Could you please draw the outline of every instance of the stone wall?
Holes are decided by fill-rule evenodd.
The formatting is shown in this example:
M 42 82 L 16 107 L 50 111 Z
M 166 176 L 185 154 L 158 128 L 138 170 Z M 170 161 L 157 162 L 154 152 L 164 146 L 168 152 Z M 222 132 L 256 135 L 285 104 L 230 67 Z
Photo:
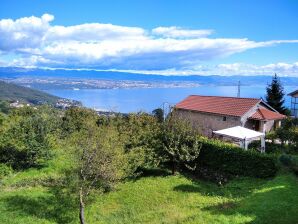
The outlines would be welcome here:
M 197 129 L 201 134 L 206 136 L 211 137 L 213 131 L 219 130 L 236 126 L 242 126 L 250 129 L 255 130 L 255 122 L 260 122 L 259 127 L 259 132 L 268 132 L 274 128 L 275 124 L 274 120 L 264 121 L 255 121 L 248 118 L 259 108 L 267 108 L 262 105 L 258 104 L 253 107 L 246 113 L 240 118 L 240 117 L 229 116 L 219 115 L 209 113 L 190 111 L 191 110 L 175 109 L 173 112 L 173 114 L 179 117 L 188 121 L 192 124 L 193 128 Z M 280 121 L 276 121 L 278 127 L 278 123 L 280 126 Z
M 268 132 L 276 127 L 274 127 L 275 123 L 276 122 L 273 120 L 269 120 L 271 121 L 266 121 L 266 123 L 264 125 L 264 130 L 263 128 L 264 132 Z M 280 121 L 276 121 L 278 124 L 279 122 Z
M 173 115 L 186 120 L 190 122 L 192 124 L 193 128 L 197 129 L 200 133 L 206 136 L 211 137 L 213 131 L 219 130 L 236 126 L 241 126 L 241 122 L 240 117 L 228 116 L 218 115 L 207 113 L 189 111 L 189 110 L 176 109 L 173 113 Z

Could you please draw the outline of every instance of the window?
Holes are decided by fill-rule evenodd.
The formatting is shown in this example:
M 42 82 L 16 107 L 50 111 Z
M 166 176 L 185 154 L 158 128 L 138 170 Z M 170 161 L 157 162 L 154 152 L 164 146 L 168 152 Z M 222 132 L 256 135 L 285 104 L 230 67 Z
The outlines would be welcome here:
M 223 121 L 226 121 L 226 117 L 223 117 Z

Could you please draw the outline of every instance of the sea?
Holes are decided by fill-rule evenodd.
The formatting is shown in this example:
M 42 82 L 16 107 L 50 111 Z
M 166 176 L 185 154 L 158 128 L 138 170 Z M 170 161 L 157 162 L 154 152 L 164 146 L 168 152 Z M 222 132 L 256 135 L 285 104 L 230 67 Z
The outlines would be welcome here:
M 124 113 L 142 112 L 141 111 L 150 113 L 157 108 L 167 108 L 174 105 L 185 98 L 190 95 L 222 96 L 227 96 L 236 97 L 238 93 L 238 86 L 225 86 L 208 85 L 204 86 L 183 88 L 135 88 L 127 89 L 123 88 L 119 89 L 49 89 L 45 92 L 61 97 L 80 101 L 86 107 L 103 111 L 110 111 Z M 240 86 L 240 97 L 265 98 L 266 92 L 266 86 L 261 85 L 259 86 Z M 286 94 L 298 89 L 296 86 L 284 86 L 284 90 Z M 290 97 L 286 95 L 285 98 L 285 105 L 290 108 Z

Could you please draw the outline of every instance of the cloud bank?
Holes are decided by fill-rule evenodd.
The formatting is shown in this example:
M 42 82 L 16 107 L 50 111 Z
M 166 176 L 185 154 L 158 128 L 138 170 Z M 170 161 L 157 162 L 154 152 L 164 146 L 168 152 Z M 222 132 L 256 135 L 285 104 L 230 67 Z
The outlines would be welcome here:
M 207 76 L 211 75 L 230 76 L 237 75 L 248 76 L 267 75 L 271 76 L 275 73 L 277 73 L 281 76 L 298 76 L 298 62 L 293 63 L 281 63 L 262 65 L 247 64 L 243 63 L 223 64 L 216 65 L 212 66 L 200 65 L 195 68 L 187 69 L 176 69 L 154 70 L 129 70 L 109 69 L 109 71 L 115 71 L 135 73 L 145 74 L 166 75 L 176 75 L 180 76 L 186 75 L 184 76 L 191 75 L 200 75 Z
M 14 55 L 13 59 L 6 60 L 6 65 L 28 67 L 32 66 L 41 67 L 111 69 L 137 71 L 173 71 L 198 74 L 210 71 L 221 73 L 241 73 L 250 74 L 254 72 L 260 72 L 259 68 L 266 72 L 276 69 L 297 72 L 297 63 L 291 64 L 282 63 L 273 65 L 260 66 L 239 64 L 224 64 L 209 68 L 201 65 L 206 61 L 225 57 L 252 49 L 271 46 L 286 43 L 298 43 L 298 40 L 275 40 L 259 42 L 243 38 L 211 38 L 213 30 L 192 30 L 179 27 L 158 27 L 151 30 L 146 30 L 140 27 L 117 26 L 112 24 L 89 23 L 70 26 L 50 25 L 55 16 L 49 14 L 45 14 L 40 17 L 33 16 L 16 19 L 0 19 L 0 56 Z

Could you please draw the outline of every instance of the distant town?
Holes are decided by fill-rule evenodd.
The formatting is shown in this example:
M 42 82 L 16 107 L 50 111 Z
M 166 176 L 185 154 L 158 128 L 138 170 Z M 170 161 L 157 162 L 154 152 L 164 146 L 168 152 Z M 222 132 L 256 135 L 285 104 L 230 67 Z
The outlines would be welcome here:
M 24 86 L 33 88 L 46 90 L 47 89 L 71 89 L 75 90 L 84 89 L 106 89 L 129 88 L 166 88 L 189 87 L 197 87 L 201 84 L 191 81 L 183 81 L 185 82 L 177 81 L 168 82 L 146 81 L 122 80 L 117 80 L 95 79 L 74 79 L 52 78 L 54 77 L 49 78 L 23 77 L 19 77 L 17 78 L 5 78 L 1 80 L 3 80 L 12 83 Z

